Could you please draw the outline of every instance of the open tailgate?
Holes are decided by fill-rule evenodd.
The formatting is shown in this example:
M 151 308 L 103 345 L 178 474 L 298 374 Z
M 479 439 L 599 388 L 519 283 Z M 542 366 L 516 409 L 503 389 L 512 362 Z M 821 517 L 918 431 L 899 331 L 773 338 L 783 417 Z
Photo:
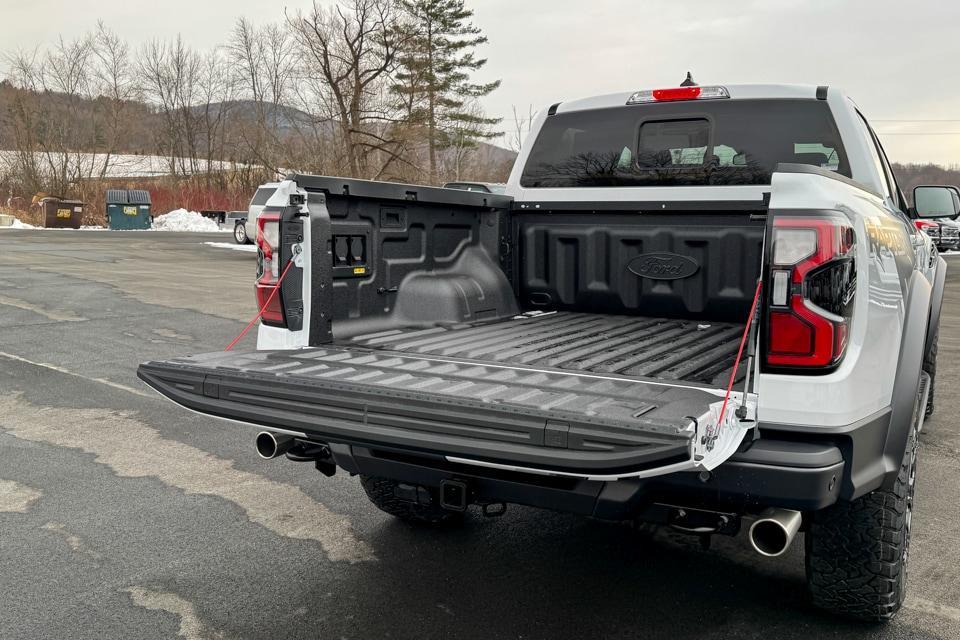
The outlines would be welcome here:
M 611 375 L 517 366 L 455 358 L 396 353 L 345 346 L 327 346 L 294 351 L 218 352 L 140 365 L 137 376 L 179 405 L 202 413 L 295 434 L 311 440 L 431 453 L 462 462 L 543 473 L 605 479 L 650 476 L 680 470 L 713 469 L 737 449 L 745 433 L 733 411 L 741 402 L 741 395 L 734 392 L 721 429 L 716 424 L 724 394 L 720 390 Z M 752 396 L 747 401 L 751 416 L 755 406 Z

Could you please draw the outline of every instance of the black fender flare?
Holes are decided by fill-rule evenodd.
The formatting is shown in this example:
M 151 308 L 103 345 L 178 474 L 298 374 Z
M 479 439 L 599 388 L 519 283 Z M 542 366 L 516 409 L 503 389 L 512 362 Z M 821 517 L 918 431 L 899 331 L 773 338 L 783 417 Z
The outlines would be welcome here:
M 947 263 L 943 258 L 938 256 L 932 291 L 930 307 L 930 316 L 927 329 L 924 353 L 928 352 L 939 329 L 943 298 L 945 289 L 945 281 L 947 269 Z
M 908 285 L 905 300 L 904 323 L 897 369 L 895 376 L 888 433 L 883 452 L 883 465 L 884 473 L 883 488 L 890 490 L 893 486 L 900 468 L 910 431 L 922 408 L 918 406 L 918 395 L 922 367 L 934 315 L 931 305 L 935 297 L 934 287 L 921 272 L 914 271 Z M 941 282 L 940 300 L 942 303 L 942 279 L 939 274 L 945 271 L 945 264 L 938 267 L 934 283 Z M 939 306 L 935 311 L 939 323 Z

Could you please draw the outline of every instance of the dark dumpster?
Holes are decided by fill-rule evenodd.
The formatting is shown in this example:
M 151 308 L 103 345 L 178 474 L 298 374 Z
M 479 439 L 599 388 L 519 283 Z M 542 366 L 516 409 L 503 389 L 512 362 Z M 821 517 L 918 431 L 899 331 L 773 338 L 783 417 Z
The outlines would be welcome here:
M 47 197 L 40 202 L 44 215 L 44 226 L 48 228 L 66 228 L 79 229 L 82 223 L 84 210 L 84 203 L 76 200 L 64 200 L 52 197 Z
M 107 191 L 106 204 L 106 212 L 109 228 L 115 230 L 149 229 L 151 225 L 151 201 L 149 192 L 145 190 L 134 190 L 112 189 Z

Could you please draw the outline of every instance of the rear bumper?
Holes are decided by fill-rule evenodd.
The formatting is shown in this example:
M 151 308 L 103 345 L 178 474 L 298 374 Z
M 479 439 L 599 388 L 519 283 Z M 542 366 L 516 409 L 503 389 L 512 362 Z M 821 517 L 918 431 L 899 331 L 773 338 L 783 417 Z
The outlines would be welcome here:
M 840 449 L 833 445 L 763 439 L 754 444 L 748 451 L 737 454 L 710 474 L 683 472 L 646 479 L 628 478 L 613 482 L 556 476 L 547 476 L 455 463 L 439 456 L 426 456 L 347 445 L 333 445 L 334 461 L 348 472 L 384 477 L 434 490 L 444 480 L 459 480 L 467 485 L 471 502 L 505 502 L 522 504 L 613 520 L 639 518 L 656 503 L 666 503 L 701 509 L 746 513 L 773 506 L 802 510 L 817 510 L 837 502 L 845 464 Z
M 621 445 L 574 449 L 566 447 L 576 433 L 604 434 L 590 423 L 563 425 L 562 438 L 552 447 L 554 416 L 536 407 L 510 410 L 458 398 L 422 397 L 393 388 L 366 391 L 330 382 L 322 386 L 292 382 L 290 375 L 241 371 L 227 367 L 155 363 L 140 366 L 139 377 L 177 403 L 202 413 L 248 423 L 329 444 L 337 465 L 352 473 L 384 477 L 436 490 L 444 479 L 466 482 L 473 502 L 512 502 L 611 519 L 636 518 L 655 502 L 743 513 L 773 506 L 808 511 L 817 510 L 841 500 L 851 500 L 881 485 L 887 471 L 885 451 L 891 422 L 890 409 L 843 428 L 760 423 L 761 438 L 737 452 L 710 473 L 676 472 L 650 477 L 631 476 L 648 467 L 662 471 L 686 450 L 683 439 L 622 427 Z M 704 390 L 674 386 L 668 393 L 700 406 Z

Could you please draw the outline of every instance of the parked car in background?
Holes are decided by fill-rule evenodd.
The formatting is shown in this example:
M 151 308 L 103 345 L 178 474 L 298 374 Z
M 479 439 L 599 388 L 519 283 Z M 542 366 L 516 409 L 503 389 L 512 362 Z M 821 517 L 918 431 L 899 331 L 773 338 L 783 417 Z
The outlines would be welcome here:
M 916 228 L 924 233 L 931 238 L 935 246 L 939 247 L 941 230 L 939 221 L 933 219 L 929 220 L 919 219 L 915 219 L 914 224 Z
M 500 183 L 474 182 L 466 182 L 459 181 L 455 182 L 448 182 L 442 186 L 446 188 L 488 193 L 503 194 L 506 190 L 506 184 Z
M 939 240 L 936 244 L 939 251 L 952 251 L 960 248 L 960 224 L 955 220 L 948 218 L 942 218 L 937 220 L 940 226 L 940 236 Z
M 233 216 L 234 212 L 229 213 L 227 220 L 233 220 L 234 228 L 233 236 L 236 244 L 252 244 L 257 234 L 256 220 L 269 199 L 275 192 L 280 183 L 265 183 L 258 188 L 253 197 L 244 216 Z
M 948 251 L 960 249 L 960 224 L 956 220 L 956 216 L 946 216 L 929 219 L 922 218 L 916 215 L 916 207 L 910 212 L 914 217 L 913 221 L 916 228 L 923 232 L 931 238 L 939 251 Z M 960 190 L 955 187 L 950 187 L 954 207 L 960 211 Z M 919 187 L 921 198 L 925 198 L 925 187 Z M 946 201 L 941 205 L 946 207 Z M 925 203 L 921 202 L 921 206 Z
M 938 249 L 942 251 L 955 250 L 960 249 L 960 222 L 957 222 L 956 218 L 941 218 L 938 220 L 941 224 L 941 241 L 938 245 Z M 954 199 L 954 203 L 960 211 L 960 189 L 954 186 L 952 188 Z

